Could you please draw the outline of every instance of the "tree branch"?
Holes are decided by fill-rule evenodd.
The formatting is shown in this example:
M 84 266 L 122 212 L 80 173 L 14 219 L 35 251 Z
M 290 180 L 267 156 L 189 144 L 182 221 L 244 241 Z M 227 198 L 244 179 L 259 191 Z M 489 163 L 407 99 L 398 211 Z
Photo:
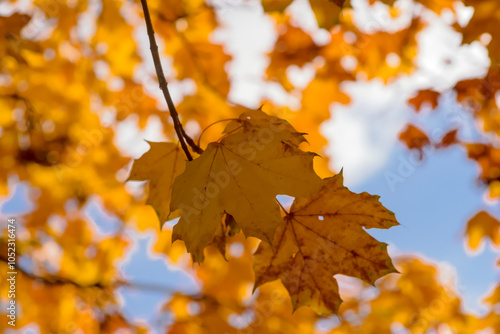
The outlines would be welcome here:
M 186 144 L 186 140 L 194 151 L 201 154 L 203 150 L 195 144 L 193 140 L 186 134 L 179 119 L 179 117 L 169 92 L 168 88 L 168 84 L 165 78 L 163 71 L 155 38 L 151 19 L 147 3 L 147 0 L 141 0 L 143 10 L 150 44 L 150 48 L 153 59 L 160 88 L 162 91 L 168 107 L 169 111 L 174 123 L 174 127 L 182 148 L 185 153 L 189 161 L 193 160 Z
M 51 275 L 39 276 L 28 270 L 17 265 L 15 271 L 34 281 L 38 281 L 49 286 L 59 286 L 70 285 L 80 289 L 98 288 L 100 289 L 124 287 L 146 291 L 168 293 L 172 294 L 178 292 L 182 292 L 182 289 L 177 289 L 173 287 L 166 286 L 143 282 L 139 282 L 122 280 L 117 280 L 108 284 L 104 284 L 101 282 L 95 282 L 87 285 L 83 285 L 67 278 Z M 0 261 L 7 263 L 7 259 L 2 255 L 0 257 Z

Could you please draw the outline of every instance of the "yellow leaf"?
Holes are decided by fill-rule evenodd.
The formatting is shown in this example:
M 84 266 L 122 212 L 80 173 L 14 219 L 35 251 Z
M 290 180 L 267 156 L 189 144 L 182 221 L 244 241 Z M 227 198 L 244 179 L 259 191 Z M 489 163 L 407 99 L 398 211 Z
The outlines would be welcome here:
M 173 227 L 173 241 L 180 239 L 186 243 L 186 248 L 193 256 L 194 260 L 201 262 L 203 258 L 203 249 L 212 242 L 215 233 L 220 224 L 224 213 L 232 215 L 246 236 L 253 236 L 271 243 L 276 229 L 283 222 L 275 199 L 278 194 L 293 196 L 309 196 L 321 187 L 321 179 L 313 172 L 313 153 L 301 151 L 291 139 L 300 136 L 287 122 L 269 117 L 265 128 L 261 118 L 253 122 L 253 117 L 249 115 L 241 128 L 225 136 L 218 142 L 210 143 L 202 155 L 193 161 L 187 163 L 185 172 L 176 179 L 173 186 L 171 210 L 181 209 L 181 220 Z M 262 115 L 262 111 L 253 112 Z
M 166 221 L 170 213 L 170 204 L 172 187 L 175 178 L 184 171 L 186 161 L 184 154 L 180 148 L 175 143 L 148 142 L 152 148 L 140 158 L 136 160 L 135 159 L 128 181 L 150 181 L 150 190 L 147 203 L 153 206 L 159 218 L 161 224 Z
M 468 222 L 466 230 L 466 234 L 468 237 L 468 244 L 471 249 L 477 249 L 481 243 L 484 238 L 489 238 L 493 244 L 500 246 L 500 222 L 485 211 L 482 211 L 477 214 Z

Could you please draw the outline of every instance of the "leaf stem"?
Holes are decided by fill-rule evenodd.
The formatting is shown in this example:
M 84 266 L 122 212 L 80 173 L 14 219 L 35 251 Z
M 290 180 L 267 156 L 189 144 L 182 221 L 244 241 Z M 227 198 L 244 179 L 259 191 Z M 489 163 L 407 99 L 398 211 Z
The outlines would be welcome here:
M 233 120 L 237 121 L 240 119 L 236 118 L 226 118 L 228 119 L 224 119 L 216 121 L 207 126 L 201 133 L 198 139 L 198 141 L 197 145 L 200 146 L 200 143 L 202 135 L 212 126 L 221 122 L 229 121 Z
M 174 123 L 174 127 L 181 146 L 185 154 L 189 161 L 193 160 L 193 159 L 186 144 L 186 140 L 194 152 L 202 154 L 203 150 L 195 144 L 195 143 L 185 132 L 179 119 L 179 117 L 169 92 L 168 88 L 168 84 L 165 78 L 163 71 L 155 38 L 151 19 L 147 3 L 147 0 L 141 0 L 143 10 L 150 44 L 150 48 L 153 59 L 160 88 L 162 91 L 168 107 L 169 111 Z

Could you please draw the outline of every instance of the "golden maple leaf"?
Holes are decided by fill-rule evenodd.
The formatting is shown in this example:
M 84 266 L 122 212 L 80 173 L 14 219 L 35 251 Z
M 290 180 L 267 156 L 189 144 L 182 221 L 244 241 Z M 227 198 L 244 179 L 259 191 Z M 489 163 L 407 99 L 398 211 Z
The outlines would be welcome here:
M 492 145 L 480 143 L 466 143 L 465 146 L 468 152 L 468 157 L 473 160 L 476 160 L 482 170 L 479 177 L 480 180 L 489 186 L 489 193 L 491 197 L 500 197 L 500 149 Z
M 185 171 L 174 182 L 172 194 L 171 211 L 181 209 L 181 220 L 174 226 L 172 240 L 182 239 L 186 244 L 186 248 L 192 255 L 194 260 L 199 262 L 203 261 L 203 249 L 211 243 L 225 213 L 232 215 L 246 236 L 254 236 L 271 244 L 276 228 L 283 222 L 275 199 L 278 194 L 294 196 L 310 196 L 321 188 L 321 179 L 313 171 L 313 159 L 316 154 L 300 150 L 297 143 L 303 140 L 302 134 L 298 133 L 288 122 L 268 116 L 257 110 L 242 115 L 239 127 L 228 126 L 228 133 L 218 142 L 211 143 L 199 158 L 187 163 Z
M 420 129 L 414 125 L 408 124 L 405 130 L 400 133 L 399 138 L 402 142 L 404 142 L 409 149 L 416 149 L 419 153 L 419 158 L 422 159 L 423 157 L 423 149 L 428 145 L 430 145 L 430 141 L 427 135 Z
M 500 222 L 485 211 L 482 211 L 478 213 L 468 222 L 466 230 L 466 234 L 468 237 L 468 246 L 473 250 L 477 249 L 480 245 L 483 239 L 489 238 L 494 245 L 500 246 Z
M 150 181 L 150 191 L 146 204 L 152 205 L 157 214 L 161 224 L 167 219 L 170 213 L 170 207 L 171 191 L 174 179 L 184 171 L 186 161 L 183 153 L 179 146 L 173 143 L 153 142 L 149 142 L 151 149 L 138 159 L 134 161 L 128 181 Z
M 396 271 L 386 250 L 387 244 L 379 242 L 365 232 L 362 228 L 389 228 L 398 224 L 393 213 L 381 205 L 378 197 L 367 193 L 355 194 L 343 186 L 343 177 L 342 173 L 325 180 L 321 191 L 309 198 L 296 199 L 289 212 L 286 212 L 285 223 L 277 231 L 274 240 L 274 249 L 262 242 L 255 254 L 254 269 L 256 276 L 255 288 L 267 282 L 280 278 L 292 297 L 294 309 L 307 305 L 320 314 L 337 313 L 341 301 L 338 285 L 332 275 L 341 274 L 356 277 L 372 284 L 382 276 Z
M 438 105 L 439 101 L 440 93 L 430 89 L 426 89 L 428 90 L 422 90 L 418 91 L 416 95 L 410 99 L 409 98 L 408 103 L 412 105 L 415 108 L 416 112 L 417 112 L 421 110 L 424 104 L 426 104 L 430 105 L 432 109 L 435 109 Z

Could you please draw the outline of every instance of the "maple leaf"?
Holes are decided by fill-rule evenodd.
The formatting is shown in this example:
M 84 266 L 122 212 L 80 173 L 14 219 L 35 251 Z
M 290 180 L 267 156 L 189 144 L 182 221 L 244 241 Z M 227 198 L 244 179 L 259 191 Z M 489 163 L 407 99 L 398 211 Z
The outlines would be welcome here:
M 482 211 L 478 213 L 468 222 L 466 230 L 466 234 L 468 237 L 468 244 L 470 248 L 474 250 L 478 248 L 483 238 L 489 238 L 494 245 L 499 246 L 500 244 L 500 222 L 485 211 Z
M 420 90 L 415 97 L 412 98 L 408 100 L 409 103 L 414 106 L 417 112 L 421 110 L 423 105 L 428 104 L 430 104 L 431 108 L 434 109 L 438 106 L 438 100 L 440 96 L 440 93 L 432 90 Z
M 431 143 L 427 135 L 420 129 L 413 125 L 409 124 L 405 130 L 399 135 L 399 139 L 404 142 L 409 149 L 416 149 L 419 153 L 419 158 L 422 159 L 423 155 L 423 148 Z
M 274 250 L 267 244 L 261 243 L 255 254 L 254 267 L 256 278 L 254 289 L 267 282 L 280 278 L 291 295 L 294 310 L 306 304 L 320 314 L 336 313 L 341 302 L 338 285 L 332 275 L 341 274 L 359 278 L 371 284 L 377 279 L 389 273 L 396 272 L 387 253 L 387 244 L 379 242 L 369 235 L 363 228 L 389 228 L 398 224 L 393 213 L 382 206 L 379 201 L 379 197 L 365 193 L 357 194 L 350 191 L 343 185 L 343 175 L 339 173 L 333 177 L 325 180 L 322 189 L 310 198 L 297 198 L 285 216 L 285 223 L 277 230 L 274 240 Z
M 457 137 L 458 129 L 454 129 L 452 130 L 451 130 L 444 135 L 441 140 L 436 146 L 438 148 L 445 148 L 457 143 L 458 143 Z
M 245 120 L 240 120 L 241 126 L 228 133 L 218 142 L 211 142 L 200 157 L 187 163 L 185 171 L 174 182 L 172 194 L 171 211 L 181 209 L 181 218 L 173 229 L 172 241 L 180 239 L 186 243 L 186 249 L 192 254 L 194 261 L 203 262 L 203 250 L 213 239 L 224 213 L 231 214 L 246 236 L 254 236 L 271 244 L 276 228 L 283 222 L 275 199 L 278 194 L 293 196 L 308 196 L 316 192 L 321 186 L 321 180 L 313 171 L 313 158 L 315 154 L 298 149 L 297 141 L 302 141 L 302 135 L 295 130 L 286 121 L 267 116 L 260 110 L 242 115 Z
M 305 133 L 298 133 L 295 129 L 287 120 L 279 118 L 275 116 L 271 116 L 261 109 L 257 110 L 248 110 L 241 113 L 238 119 L 231 120 L 222 133 L 231 133 L 241 128 L 246 132 L 258 133 L 262 131 L 262 135 L 268 129 L 273 129 L 272 131 L 279 133 L 281 140 L 288 141 L 295 145 L 297 145 L 307 141 L 304 136 Z
M 172 187 L 175 178 L 183 172 L 185 167 L 185 159 L 184 154 L 177 144 L 172 143 L 154 142 L 148 142 L 151 149 L 138 159 L 134 161 L 129 177 L 126 181 L 150 181 L 150 190 L 147 203 L 153 206 L 161 223 L 168 219 L 170 212 L 170 202 Z
M 481 143 L 467 143 L 465 146 L 468 152 L 468 156 L 469 158 L 477 161 L 481 168 L 480 179 L 490 187 L 490 196 L 495 197 L 500 197 L 500 148 L 494 147 L 494 146 Z

